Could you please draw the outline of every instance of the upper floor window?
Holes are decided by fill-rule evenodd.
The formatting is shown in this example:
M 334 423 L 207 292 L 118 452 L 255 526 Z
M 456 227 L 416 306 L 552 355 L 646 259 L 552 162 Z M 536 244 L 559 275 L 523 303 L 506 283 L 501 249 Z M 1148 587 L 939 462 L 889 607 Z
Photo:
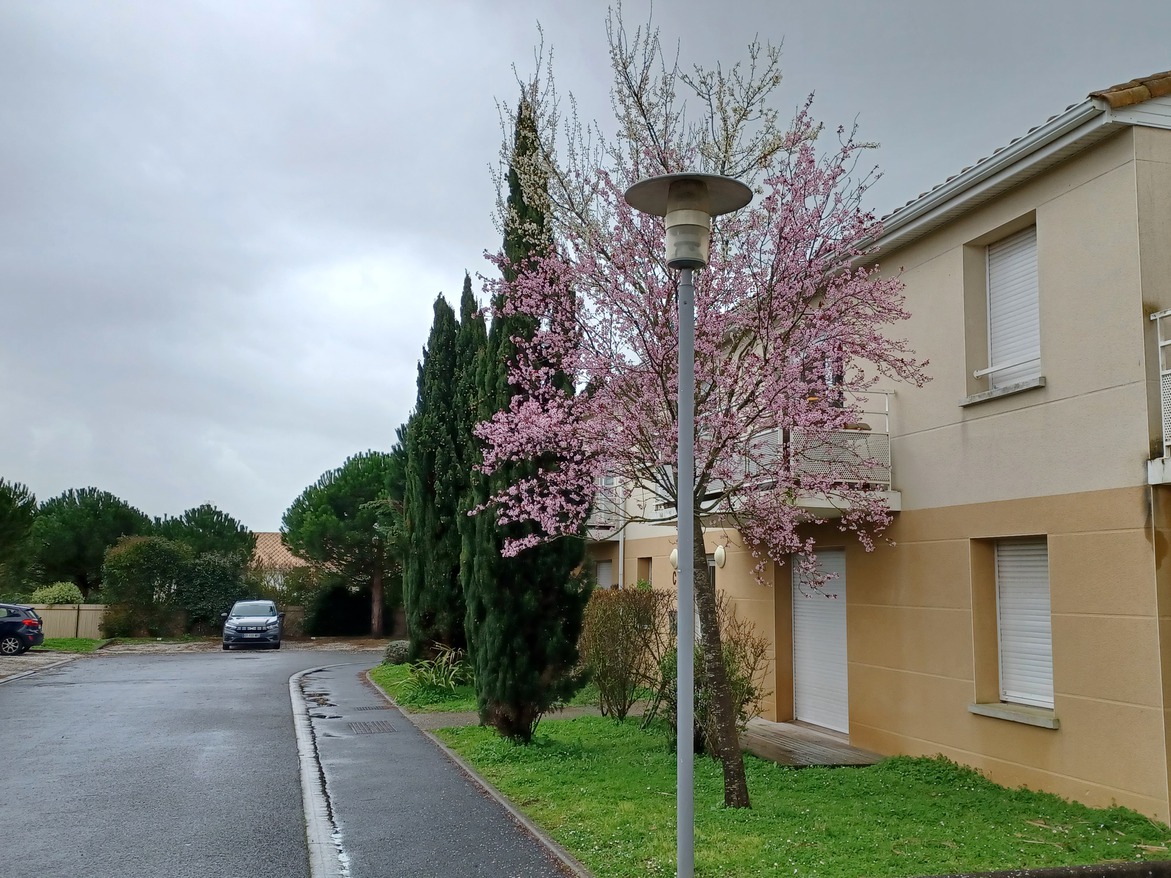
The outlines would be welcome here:
M 1035 225 L 986 246 L 986 260 L 988 324 L 988 367 L 978 372 L 989 376 L 990 386 L 993 390 L 1037 378 L 1041 375 L 1037 266 L 1037 238 Z

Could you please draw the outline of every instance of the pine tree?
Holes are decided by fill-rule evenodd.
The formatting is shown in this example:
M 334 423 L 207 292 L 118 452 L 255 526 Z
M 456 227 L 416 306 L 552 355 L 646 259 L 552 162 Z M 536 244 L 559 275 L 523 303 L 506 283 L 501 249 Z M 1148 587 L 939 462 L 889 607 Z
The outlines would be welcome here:
M 404 521 L 408 548 L 404 566 L 404 597 L 413 655 L 429 652 L 437 645 L 464 648 L 464 605 L 459 573 L 461 544 L 457 519 L 467 477 L 462 460 L 462 443 L 458 440 L 456 408 L 453 391 L 457 374 L 457 327 L 454 313 L 441 295 L 435 302 L 432 328 L 419 370 L 417 403 L 408 431 Z
M 528 742 L 540 717 L 555 704 L 569 697 L 580 684 L 574 673 L 578 658 L 577 643 L 589 590 L 573 572 L 584 559 L 584 540 L 569 536 L 505 558 L 500 552 L 506 539 L 524 537 L 531 525 L 498 524 L 494 508 L 477 513 L 464 575 L 467 621 L 481 720 L 512 740 Z M 521 97 L 508 178 L 509 193 L 504 216 L 504 291 L 493 304 L 493 319 L 478 373 L 481 421 L 508 407 L 519 389 L 509 383 L 508 369 L 516 354 L 513 337 L 531 337 L 537 327 L 534 318 L 507 314 L 502 298 L 533 256 L 548 248 L 550 240 L 539 193 L 523 192 L 516 166 L 532 159 L 537 147 L 535 122 L 526 98 Z M 554 460 L 537 460 L 497 469 L 491 476 L 474 479 L 477 503 L 538 469 L 558 465 Z M 570 379 L 560 372 L 552 380 L 563 387 L 571 387 Z

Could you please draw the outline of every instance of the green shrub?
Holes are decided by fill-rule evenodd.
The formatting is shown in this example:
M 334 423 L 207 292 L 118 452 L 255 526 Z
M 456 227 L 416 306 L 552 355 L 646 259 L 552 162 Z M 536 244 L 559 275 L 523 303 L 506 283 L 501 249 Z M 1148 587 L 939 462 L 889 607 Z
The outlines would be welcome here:
M 656 682 L 654 678 L 656 666 L 652 643 L 667 626 L 670 598 L 669 594 L 643 589 L 593 591 L 585 610 L 579 648 L 586 671 L 597 688 L 602 714 L 621 720 L 627 716 L 641 689 Z
M 757 633 L 751 622 L 739 619 L 735 614 L 731 600 L 721 593 L 717 605 L 725 670 L 739 726 L 742 732 L 748 720 L 760 713 L 760 701 L 766 694 L 762 684 L 767 670 L 768 641 Z M 673 635 L 669 648 L 658 660 L 659 678 L 655 697 L 643 720 L 644 727 L 658 717 L 668 721 L 673 745 L 677 721 L 677 653 Z M 715 754 L 716 730 L 703 668 L 704 652 L 702 644 L 697 641 L 694 650 L 694 721 L 693 740 L 695 752 Z
M 68 604 L 79 604 L 84 602 L 82 592 L 75 583 L 62 581 L 39 587 L 32 592 L 28 599 L 28 603 L 53 605 Z
M 364 636 L 370 634 L 371 594 L 369 587 L 353 590 L 342 577 L 336 574 L 325 574 L 326 581 L 311 597 L 305 607 L 305 633 L 314 636 Z M 384 602 L 384 618 L 390 619 L 391 608 Z
M 186 633 L 211 634 L 220 630 L 222 623 L 220 614 L 229 609 L 238 600 L 254 596 L 243 577 L 239 559 L 227 553 L 209 552 L 197 556 L 188 563 L 175 593 L 175 603 L 186 615 Z
M 108 611 L 103 615 L 102 629 L 104 637 L 127 636 L 168 636 L 184 632 L 187 623 L 176 597 L 192 558 L 192 553 L 186 546 L 161 537 L 123 537 L 106 552 L 103 567 L 103 591 Z
M 403 693 L 410 699 L 418 699 L 425 694 L 429 696 L 442 696 L 454 694 L 459 685 L 473 683 L 472 669 L 462 650 L 444 646 L 439 646 L 435 658 L 416 662 L 412 665 L 409 677 L 403 686 Z
M 384 652 L 384 664 L 397 665 L 405 664 L 409 660 L 410 646 L 410 641 L 406 640 L 393 640 L 387 646 Z

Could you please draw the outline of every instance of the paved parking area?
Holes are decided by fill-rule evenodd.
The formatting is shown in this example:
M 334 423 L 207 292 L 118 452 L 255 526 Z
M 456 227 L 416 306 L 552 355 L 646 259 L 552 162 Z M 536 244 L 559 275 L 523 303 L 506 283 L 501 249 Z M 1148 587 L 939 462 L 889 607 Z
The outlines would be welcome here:
M 8 657 L 0 656 L 0 683 L 12 678 L 56 665 L 65 663 L 82 657 L 77 655 L 46 651 L 31 650 L 20 655 Z

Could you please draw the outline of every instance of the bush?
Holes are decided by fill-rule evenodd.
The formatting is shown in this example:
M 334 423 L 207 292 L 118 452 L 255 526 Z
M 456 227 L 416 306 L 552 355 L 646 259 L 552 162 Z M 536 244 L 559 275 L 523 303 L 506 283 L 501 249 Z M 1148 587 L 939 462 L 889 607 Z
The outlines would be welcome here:
M 416 700 L 423 696 L 444 697 L 455 693 L 457 686 L 474 682 L 472 669 L 462 650 L 455 649 L 445 646 L 438 646 L 436 658 L 417 662 L 412 665 L 409 677 L 403 686 L 403 693 L 407 698 Z
M 62 581 L 39 587 L 28 596 L 28 603 L 53 605 L 68 604 L 79 604 L 84 602 L 83 595 L 76 584 Z
M 212 552 L 199 555 L 188 564 L 176 591 L 175 604 L 186 613 L 186 626 L 188 633 L 211 634 L 220 630 L 222 623 L 220 614 L 228 609 L 238 600 L 253 596 L 241 573 L 239 559 L 225 553 Z
M 123 538 L 106 552 L 103 567 L 103 592 L 108 608 L 103 617 L 102 632 L 105 637 L 126 636 L 167 636 L 185 632 L 186 624 L 176 597 L 180 584 L 186 575 L 193 553 L 185 546 L 164 538 L 135 536 Z
M 741 732 L 749 719 L 760 714 L 759 700 L 766 694 L 763 683 L 767 668 L 768 641 L 757 633 L 751 623 L 736 617 L 731 601 L 725 594 L 719 594 L 717 607 L 725 669 L 738 722 Z M 716 729 L 703 670 L 704 653 L 702 644 L 697 640 L 694 651 L 695 705 L 693 739 L 695 752 L 715 754 Z M 669 722 L 673 745 L 677 723 L 677 653 L 673 635 L 669 648 L 659 659 L 660 676 L 654 701 L 644 717 L 643 726 L 659 716 Z
M 592 593 L 584 613 L 583 626 L 579 647 L 583 663 L 599 694 L 599 706 L 603 714 L 621 720 L 625 719 L 640 689 L 655 683 L 655 662 L 651 642 L 666 627 L 670 596 L 664 593 L 641 589 L 629 590 L 599 590 Z
M 311 597 L 305 608 L 305 633 L 314 636 L 365 636 L 370 634 L 371 594 L 369 587 L 353 590 L 343 578 L 336 574 L 325 574 L 326 581 Z M 384 601 L 384 618 L 390 619 L 390 608 Z
M 410 646 L 410 641 L 406 640 L 393 640 L 387 646 L 384 652 L 384 657 L 383 661 L 385 664 L 396 665 L 404 664 L 409 660 Z

